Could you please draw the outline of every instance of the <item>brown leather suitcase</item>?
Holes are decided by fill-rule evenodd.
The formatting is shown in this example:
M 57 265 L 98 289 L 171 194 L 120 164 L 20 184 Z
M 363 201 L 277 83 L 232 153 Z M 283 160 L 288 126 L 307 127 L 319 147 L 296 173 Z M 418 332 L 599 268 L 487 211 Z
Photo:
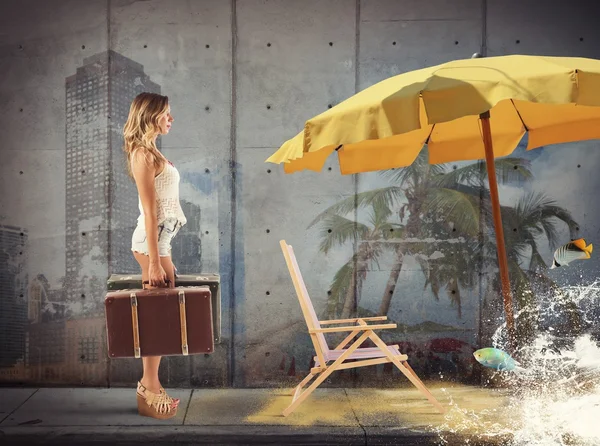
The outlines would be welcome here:
M 105 307 L 108 353 L 110 358 L 125 357 L 166 356 L 180 355 L 211 354 L 214 350 L 213 321 L 211 303 L 211 292 L 209 286 L 197 286 L 199 287 L 140 289 L 109 291 L 105 298 Z
M 221 296 L 220 275 L 216 273 L 204 272 L 195 274 L 183 274 L 175 276 L 175 286 L 180 287 L 201 286 L 206 285 L 210 287 L 212 300 L 213 324 L 213 332 L 216 345 L 221 342 Z M 107 281 L 107 290 L 111 291 L 123 289 L 133 289 L 142 288 L 142 278 L 141 274 L 112 274 Z

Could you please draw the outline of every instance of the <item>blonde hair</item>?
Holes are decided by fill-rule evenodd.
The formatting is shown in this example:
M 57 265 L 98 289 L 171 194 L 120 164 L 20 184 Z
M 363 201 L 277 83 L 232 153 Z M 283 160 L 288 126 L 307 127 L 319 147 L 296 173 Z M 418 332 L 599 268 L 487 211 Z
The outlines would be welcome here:
M 135 97 L 131 104 L 128 117 L 123 130 L 124 138 L 124 144 L 123 149 L 125 153 L 127 161 L 127 170 L 130 176 L 133 177 L 131 162 L 133 154 L 138 150 L 142 150 L 147 162 L 154 164 L 156 170 L 160 170 L 164 162 L 164 158 L 160 153 L 155 143 L 155 139 L 160 133 L 158 122 L 162 115 L 166 113 L 168 109 L 168 97 L 153 93 L 144 92 Z

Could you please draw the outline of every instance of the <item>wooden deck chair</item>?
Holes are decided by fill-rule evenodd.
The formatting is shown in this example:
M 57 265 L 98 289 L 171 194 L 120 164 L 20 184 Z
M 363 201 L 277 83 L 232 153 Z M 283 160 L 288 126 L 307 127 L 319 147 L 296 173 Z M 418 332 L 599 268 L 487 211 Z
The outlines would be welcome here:
M 280 244 L 292 279 L 316 354 L 315 365 L 310 372 L 295 389 L 292 402 L 283 412 L 283 416 L 288 416 L 330 375 L 336 370 L 340 370 L 392 362 L 424 395 L 441 413 L 445 413 L 445 409 L 428 390 L 407 362 L 407 355 L 400 353 L 398 345 L 387 346 L 373 330 L 397 328 L 395 323 L 367 325 L 367 322 L 387 320 L 387 316 L 369 317 L 319 321 L 306 288 L 295 257 L 292 246 L 281 240 Z M 325 338 L 324 333 L 339 333 L 350 332 L 346 338 L 334 349 L 330 349 Z M 372 348 L 362 348 L 358 347 L 367 339 L 371 339 L 376 346 Z M 344 324 L 344 326 L 327 328 L 320 327 L 328 324 Z M 307 389 L 302 389 L 315 377 L 318 377 Z M 349 347 L 345 347 L 358 335 L 360 335 Z M 358 360 L 354 362 L 344 362 L 348 360 Z

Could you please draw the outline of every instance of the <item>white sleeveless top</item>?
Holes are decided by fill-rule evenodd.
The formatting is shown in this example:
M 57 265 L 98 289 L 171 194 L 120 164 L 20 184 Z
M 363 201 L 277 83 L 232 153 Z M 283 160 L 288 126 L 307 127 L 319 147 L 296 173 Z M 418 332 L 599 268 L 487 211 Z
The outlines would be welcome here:
M 179 224 L 183 226 L 187 221 L 180 204 L 179 197 L 179 190 L 180 176 L 178 170 L 167 159 L 161 173 L 155 177 L 155 189 L 157 209 L 157 219 L 159 225 L 168 219 L 176 219 Z M 137 220 L 143 224 L 144 214 L 140 196 L 138 196 L 140 215 Z

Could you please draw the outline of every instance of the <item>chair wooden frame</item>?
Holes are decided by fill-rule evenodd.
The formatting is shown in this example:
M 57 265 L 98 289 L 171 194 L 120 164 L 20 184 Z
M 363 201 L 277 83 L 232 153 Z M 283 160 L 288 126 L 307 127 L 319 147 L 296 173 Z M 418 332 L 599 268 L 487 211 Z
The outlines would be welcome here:
M 387 316 L 370 317 L 319 321 L 317 317 L 298 266 L 292 246 L 287 244 L 283 239 L 280 243 L 288 269 L 292 279 L 315 351 L 315 367 L 311 368 L 310 372 L 295 388 L 291 404 L 283 412 L 283 416 L 288 416 L 329 376 L 335 371 L 340 370 L 386 363 L 393 363 L 410 381 L 442 414 L 446 412 L 445 408 L 441 405 L 421 381 L 407 362 L 408 356 L 400 353 L 398 345 L 387 346 L 373 330 L 389 329 L 396 328 L 397 324 L 390 323 L 386 324 L 376 323 L 369 326 L 368 322 L 387 321 Z M 333 350 L 329 349 L 324 333 L 341 333 L 350 332 L 346 338 Z M 366 339 L 370 339 L 377 347 L 373 348 L 359 348 Z M 321 325 L 346 324 L 338 327 L 321 328 Z M 302 390 L 314 377 L 317 377 L 310 386 Z M 350 343 L 357 335 L 361 335 L 354 342 Z M 358 360 L 354 362 L 344 362 L 347 360 Z

